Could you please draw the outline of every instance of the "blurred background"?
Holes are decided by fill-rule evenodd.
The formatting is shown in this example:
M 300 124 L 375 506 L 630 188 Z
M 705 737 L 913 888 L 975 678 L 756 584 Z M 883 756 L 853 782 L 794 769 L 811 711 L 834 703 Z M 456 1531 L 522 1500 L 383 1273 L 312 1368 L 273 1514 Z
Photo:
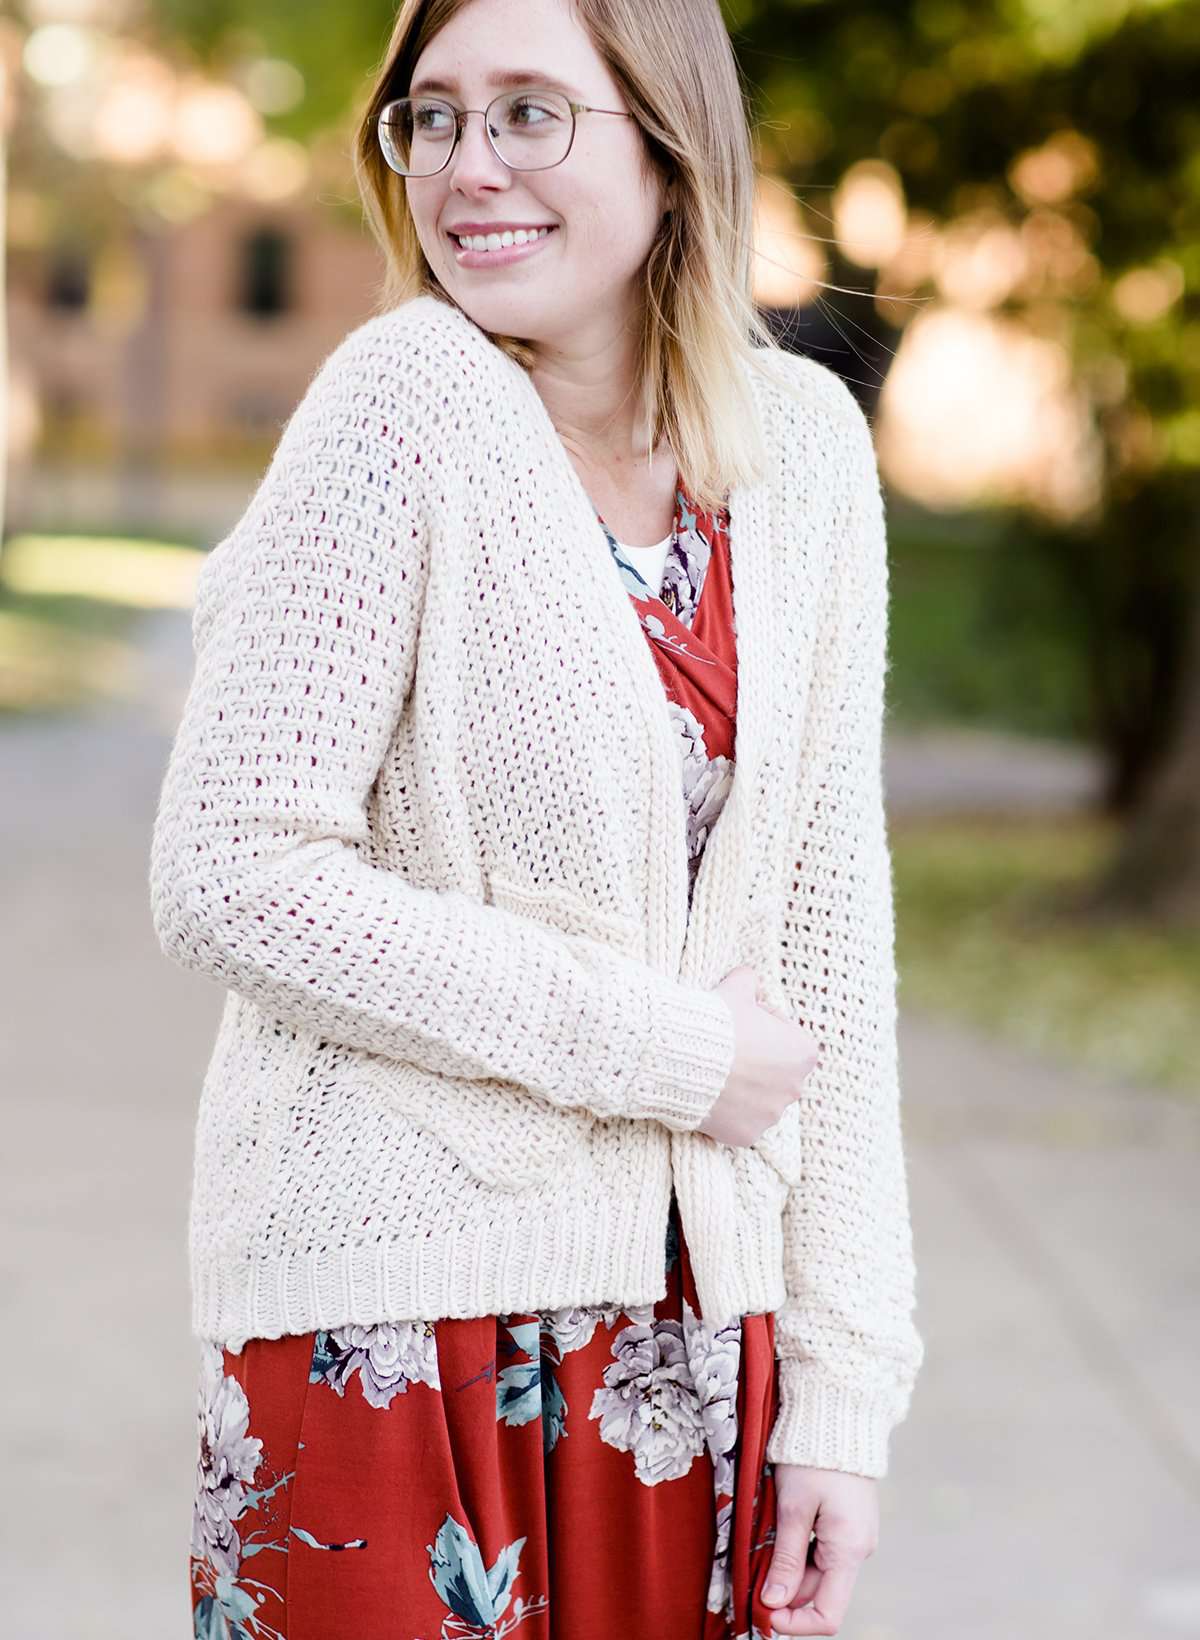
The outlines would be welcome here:
M 886 767 L 897 900 L 902 1067 L 926 1365 L 881 1491 L 883 1533 L 841 1632 L 851 1640 L 1059 1640 L 1200 1635 L 1200 437 L 1200 5 L 1174 0 L 730 0 L 724 6 L 757 122 L 756 298 L 781 338 L 841 372 L 872 417 L 888 500 L 892 613 Z M 12 0 L 0 19 L 0 384 L 0 852 L 7 1152 L 0 1225 L 10 1369 L 5 1400 L 4 1628 L 20 1640 L 190 1633 L 188 1573 L 197 1353 L 189 1334 L 185 1231 L 194 1109 L 222 994 L 161 956 L 150 925 L 146 869 L 156 792 L 191 670 L 190 611 L 197 565 L 239 515 L 317 364 L 374 306 L 383 264 L 363 225 L 348 156 L 350 132 L 393 15 L 384 0 Z

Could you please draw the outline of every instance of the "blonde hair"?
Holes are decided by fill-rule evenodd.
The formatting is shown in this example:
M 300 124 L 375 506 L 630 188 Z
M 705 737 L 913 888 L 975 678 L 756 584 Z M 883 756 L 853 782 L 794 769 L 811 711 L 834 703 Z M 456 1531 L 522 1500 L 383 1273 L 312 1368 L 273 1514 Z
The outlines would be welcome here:
M 671 185 L 670 207 L 644 264 L 645 300 L 638 369 L 647 408 L 647 455 L 666 437 L 689 495 L 704 511 L 721 506 L 730 487 L 761 478 L 768 454 L 739 361 L 759 367 L 783 350 L 759 317 L 752 296 L 754 168 L 747 101 L 718 0 L 571 0 L 573 10 L 612 72 L 643 133 L 648 172 L 658 171 Z M 407 94 L 414 67 L 426 45 L 469 0 L 403 0 L 356 135 L 353 161 L 369 224 L 385 255 L 381 306 L 387 309 L 426 292 L 453 301 L 425 258 L 410 214 L 402 178 L 390 169 L 378 145 L 377 120 L 386 102 Z M 513 360 L 528 370 L 536 358 L 532 346 L 516 336 L 490 337 Z M 788 388 L 785 372 L 771 369 L 771 379 Z

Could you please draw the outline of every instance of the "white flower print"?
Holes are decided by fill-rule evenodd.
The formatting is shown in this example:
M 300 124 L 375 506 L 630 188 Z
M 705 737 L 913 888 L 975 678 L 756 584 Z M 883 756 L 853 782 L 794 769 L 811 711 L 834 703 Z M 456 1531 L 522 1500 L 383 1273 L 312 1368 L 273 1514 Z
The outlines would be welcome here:
M 718 1508 L 716 1518 L 717 1534 L 707 1599 L 707 1611 L 715 1613 L 725 1611 L 729 1619 L 733 1619 L 733 1589 L 728 1561 L 732 1521 L 733 1500 L 730 1495 Z
M 686 795 L 709 761 L 702 723 L 687 707 L 673 697 L 667 696 L 668 712 L 678 737 L 678 747 L 684 766 L 684 789 Z
M 560 1357 L 585 1346 L 590 1342 L 599 1323 L 611 1328 L 623 1317 L 636 1324 L 650 1325 L 654 1311 L 653 1303 L 624 1306 L 614 1305 L 570 1306 L 539 1312 L 542 1330 L 553 1337 Z
M 406 1393 L 410 1383 L 423 1382 L 435 1389 L 441 1389 L 434 1328 L 422 1319 L 366 1326 L 354 1325 L 328 1331 L 314 1375 L 344 1394 L 346 1382 L 355 1371 L 359 1371 L 364 1398 L 377 1409 L 386 1409 L 396 1393 Z
M 670 1319 L 653 1320 L 648 1324 L 632 1324 L 620 1330 L 612 1344 L 613 1361 L 604 1370 L 605 1385 L 596 1390 L 588 1417 L 600 1420 L 599 1436 L 608 1444 L 633 1454 L 637 1479 L 647 1486 L 684 1476 L 704 1446 L 704 1426 L 697 1394 L 692 1381 L 680 1323 Z
M 191 1548 L 194 1557 L 207 1560 L 220 1574 L 236 1580 L 243 1550 L 235 1525 L 247 1504 L 246 1487 L 252 1485 L 262 1457 L 262 1440 L 248 1436 L 249 1408 L 243 1389 L 234 1377 L 225 1375 L 223 1351 L 219 1345 L 203 1340 L 199 1395 L 199 1447 Z
M 641 1305 L 632 1305 L 622 1309 L 611 1309 L 603 1313 L 606 1325 L 613 1326 L 624 1315 L 631 1324 L 649 1326 L 653 1320 L 655 1307 L 653 1303 L 648 1302 Z
M 737 1436 L 737 1394 L 743 1334 L 739 1320 L 713 1330 L 702 1322 L 684 1298 L 682 1310 L 684 1336 L 692 1375 L 714 1469 L 714 1490 L 717 1501 L 717 1530 L 707 1603 L 708 1611 L 720 1612 L 733 1597 L 729 1560 Z
M 584 1347 L 590 1342 L 602 1313 L 599 1309 L 574 1306 L 539 1312 L 541 1330 L 552 1336 L 560 1358 L 570 1352 Z
M 733 1451 L 737 1437 L 737 1417 L 736 1408 L 742 1339 L 741 1323 L 736 1320 L 717 1329 L 710 1328 L 699 1318 L 685 1298 L 682 1306 L 684 1338 L 690 1370 L 702 1413 L 707 1441 L 714 1461 Z M 731 1485 L 719 1489 L 731 1490 Z
M 705 842 L 720 815 L 730 793 L 734 772 L 734 763 L 730 758 L 718 754 L 708 759 L 688 789 L 687 798 L 691 825 L 697 849 Z
M 706 745 L 703 725 L 691 711 L 672 697 L 668 697 L 668 710 L 677 733 L 686 806 L 690 878 L 694 882 L 710 834 L 720 816 L 731 792 L 735 767 L 734 760 L 724 755 L 710 756 Z

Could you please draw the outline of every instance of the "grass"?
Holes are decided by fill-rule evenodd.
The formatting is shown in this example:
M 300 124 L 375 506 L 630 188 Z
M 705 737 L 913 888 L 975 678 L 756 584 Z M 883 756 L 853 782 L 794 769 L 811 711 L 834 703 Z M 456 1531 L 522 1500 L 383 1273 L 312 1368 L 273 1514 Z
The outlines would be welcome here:
M 1112 824 L 1091 818 L 893 820 L 890 830 L 896 887 L 897 947 L 901 1002 L 952 1017 L 1049 1057 L 1078 1064 L 1114 1079 L 1200 1097 L 1200 932 L 1165 932 L 1149 926 L 1079 924 L 1053 910 L 1058 895 L 1096 873 L 1116 838 Z
M 190 607 L 202 551 L 165 542 L 124 537 L 26 535 L 11 537 L 0 556 L 0 717 L 52 714 L 126 696 L 136 687 L 138 658 L 136 640 L 138 621 L 147 610 Z

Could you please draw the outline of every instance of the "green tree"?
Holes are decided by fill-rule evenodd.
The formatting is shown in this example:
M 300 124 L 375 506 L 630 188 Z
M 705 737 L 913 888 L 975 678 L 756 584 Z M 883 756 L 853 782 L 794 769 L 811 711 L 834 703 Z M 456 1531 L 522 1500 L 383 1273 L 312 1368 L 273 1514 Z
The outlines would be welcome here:
M 1056 570 L 1064 632 L 1079 634 L 1091 678 L 1092 732 L 1109 755 L 1109 805 L 1127 820 L 1117 855 L 1077 909 L 1095 915 L 1146 914 L 1193 925 L 1200 920 L 1200 401 L 1200 11 L 1195 3 L 1081 0 L 1064 7 L 1037 0 L 922 0 L 892 4 L 855 0 L 731 0 L 728 11 L 772 165 L 800 196 L 870 155 L 893 166 L 909 203 L 945 227 L 982 204 L 1015 225 L 1048 233 L 1057 224 L 1088 252 L 1083 267 L 1047 268 L 1004 300 L 1002 311 L 1037 332 L 1062 338 L 1091 405 L 1102 448 L 1103 502 L 1095 514 L 1067 525 L 1032 512 L 1013 521 Z M 1053 149 L 1086 158 L 1070 191 L 1052 203 L 1031 200 L 1021 186 L 1020 156 Z M 862 270 L 835 256 L 830 285 L 862 284 Z M 862 304 L 839 295 L 823 298 L 847 321 L 864 323 Z M 939 292 L 928 286 L 904 293 L 936 303 Z

